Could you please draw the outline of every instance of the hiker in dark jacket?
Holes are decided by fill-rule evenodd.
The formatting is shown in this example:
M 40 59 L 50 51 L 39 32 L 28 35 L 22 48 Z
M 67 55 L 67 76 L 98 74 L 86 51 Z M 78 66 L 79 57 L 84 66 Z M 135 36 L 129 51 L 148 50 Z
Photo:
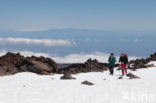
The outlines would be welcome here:
M 110 75 L 113 75 L 114 71 L 115 61 L 116 63 L 116 58 L 115 58 L 113 53 L 112 52 L 108 60 L 109 64 L 109 67 Z
M 121 62 L 122 75 L 123 77 L 124 75 L 125 72 L 127 76 L 127 68 L 128 58 L 126 54 L 123 53 L 122 52 L 119 60 L 119 64 Z

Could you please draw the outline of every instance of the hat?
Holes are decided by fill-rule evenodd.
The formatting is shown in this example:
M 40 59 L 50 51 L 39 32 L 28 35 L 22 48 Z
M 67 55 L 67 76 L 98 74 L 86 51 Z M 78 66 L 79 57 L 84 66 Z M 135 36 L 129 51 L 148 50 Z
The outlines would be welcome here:
M 121 55 L 126 55 L 123 53 L 121 53 Z
M 115 55 L 113 54 L 115 53 L 111 53 L 111 56 Z

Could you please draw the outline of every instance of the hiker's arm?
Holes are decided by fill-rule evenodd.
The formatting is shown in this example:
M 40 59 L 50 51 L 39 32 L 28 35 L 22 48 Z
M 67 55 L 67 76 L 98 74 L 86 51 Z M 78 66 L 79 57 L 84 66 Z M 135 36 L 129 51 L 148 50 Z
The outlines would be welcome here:
M 128 63 L 128 57 L 127 59 L 127 65 Z
M 119 59 L 119 64 L 121 61 L 121 56 Z
M 110 56 L 108 59 L 108 62 L 110 62 Z

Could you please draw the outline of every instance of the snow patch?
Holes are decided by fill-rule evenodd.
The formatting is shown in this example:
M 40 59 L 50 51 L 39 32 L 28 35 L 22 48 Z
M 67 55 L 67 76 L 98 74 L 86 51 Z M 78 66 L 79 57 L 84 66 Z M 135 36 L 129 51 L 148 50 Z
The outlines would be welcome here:
M 152 65 L 156 66 L 156 61 L 152 61 L 147 64 Z

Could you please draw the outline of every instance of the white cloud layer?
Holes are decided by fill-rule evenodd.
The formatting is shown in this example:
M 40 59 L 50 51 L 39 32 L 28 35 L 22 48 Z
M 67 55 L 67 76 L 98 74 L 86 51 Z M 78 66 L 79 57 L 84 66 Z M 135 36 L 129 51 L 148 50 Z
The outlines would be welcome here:
M 82 63 L 86 61 L 86 60 L 90 58 L 95 59 L 96 59 L 101 62 L 107 62 L 109 55 L 110 54 L 107 54 L 99 52 L 95 52 L 88 54 L 85 53 L 71 54 L 61 57 L 57 56 L 53 56 L 49 54 L 45 53 L 37 53 L 29 51 L 21 51 L 20 54 L 25 56 L 25 57 L 34 55 L 35 56 L 39 57 L 40 56 L 49 57 L 55 61 L 55 62 L 60 63 Z M 1 50 L 0 52 L 0 56 L 4 55 L 8 52 L 5 50 Z M 130 56 L 129 55 L 129 60 L 134 60 L 140 57 Z M 117 61 L 119 58 L 119 56 L 116 56 Z M 17 53 L 16 51 L 15 53 Z
M 108 62 L 109 54 L 98 52 L 94 52 L 89 54 L 84 53 L 74 54 L 70 54 L 63 57 L 57 57 L 57 56 L 52 58 L 54 59 L 54 60 L 60 63 L 82 63 L 86 61 L 90 58 L 93 59 L 97 59 L 99 62 L 103 62 L 107 63 Z M 129 55 L 129 60 L 134 60 L 138 58 L 140 57 L 130 56 Z M 117 61 L 119 58 L 119 56 L 116 56 Z
M 27 32 L 36 31 L 40 31 L 49 30 L 51 28 L 25 28 L 23 29 L 19 29 L 15 31 Z
M 22 43 L 30 45 L 34 44 L 32 45 L 36 44 L 34 45 L 38 44 L 39 45 L 42 44 L 40 45 L 51 46 L 72 46 L 76 44 L 77 43 L 66 40 L 61 40 L 47 39 L 37 39 L 23 38 L 0 38 L 0 44 L 8 43 L 12 43 L 15 44 Z

